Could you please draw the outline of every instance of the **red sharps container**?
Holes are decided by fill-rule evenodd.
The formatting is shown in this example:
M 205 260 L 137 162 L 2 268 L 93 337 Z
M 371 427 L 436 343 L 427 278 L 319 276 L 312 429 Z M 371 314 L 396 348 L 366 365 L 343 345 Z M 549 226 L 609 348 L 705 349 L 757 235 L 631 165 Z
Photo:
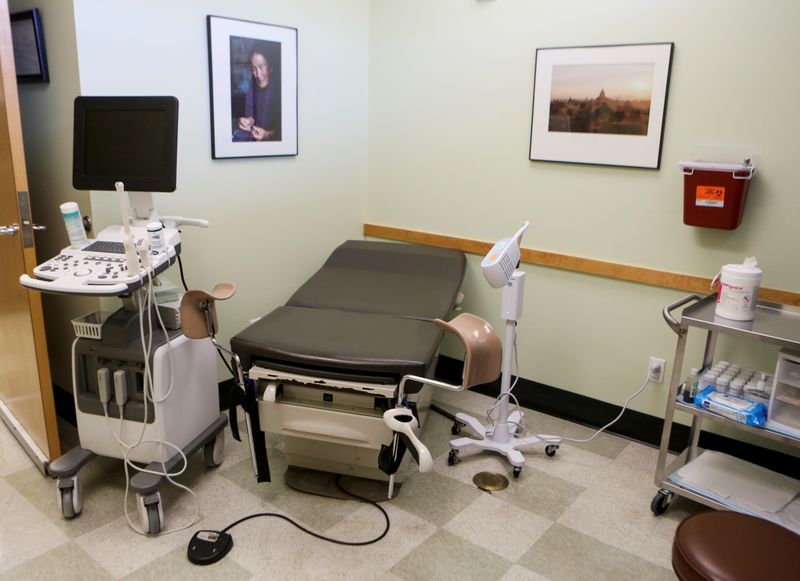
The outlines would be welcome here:
M 744 164 L 697 162 L 678 162 L 684 175 L 684 223 L 688 225 L 731 230 L 737 228 L 741 222 L 749 185 L 756 167 L 746 159 Z

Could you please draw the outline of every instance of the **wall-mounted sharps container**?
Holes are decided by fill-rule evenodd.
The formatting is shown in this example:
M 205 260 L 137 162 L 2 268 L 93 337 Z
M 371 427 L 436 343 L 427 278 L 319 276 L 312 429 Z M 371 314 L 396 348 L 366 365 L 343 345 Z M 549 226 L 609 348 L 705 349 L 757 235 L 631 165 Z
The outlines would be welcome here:
M 737 228 L 741 222 L 748 190 L 755 168 L 750 159 L 745 159 L 743 164 L 691 161 L 678 162 L 684 176 L 684 223 L 688 225 L 729 230 Z

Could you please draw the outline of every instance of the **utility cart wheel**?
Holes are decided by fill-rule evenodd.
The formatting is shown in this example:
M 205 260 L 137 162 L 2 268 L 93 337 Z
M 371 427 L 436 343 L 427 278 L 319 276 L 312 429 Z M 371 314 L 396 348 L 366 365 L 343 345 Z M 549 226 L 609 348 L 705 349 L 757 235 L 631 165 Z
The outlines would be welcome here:
M 667 510 L 671 503 L 674 493 L 661 489 L 656 494 L 652 499 L 650 507 L 653 515 L 660 516 Z
M 448 455 L 448 464 L 449 466 L 453 466 L 455 464 L 459 461 L 459 450 L 455 449 L 451 449 Z
M 455 421 L 450 430 L 452 435 L 458 435 L 461 431 L 462 428 L 464 424 L 463 425 L 461 422 Z
M 214 440 L 206 443 L 203 448 L 203 454 L 205 465 L 210 468 L 218 467 L 222 464 L 224 457 L 224 444 L 225 440 L 224 436 L 224 432 L 220 432 L 216 436 Z
M 72 477 L 57 480 L 57 502 L 58 508 L 65 518 L 70 519 L 80 514 L 82 507 L 82 501 L 79 486 L 79 480 L 77 475 Z
M 156 535 L 161 532 L 164 522 L 164 515 L 163 506 L 159 492 L 146 496 L 137 494 L 137 506 L 142 528 L 147 534 Z
M 545 447 L 545 451 L 546 455 L 551 457 L 555 455 L 559 447 L 558 445 L 554 444 L 550 444 Z
M 515 479 L 518 478 L 521 473 L 523 467 L 515 466 L 513 468 L 512 474 Z

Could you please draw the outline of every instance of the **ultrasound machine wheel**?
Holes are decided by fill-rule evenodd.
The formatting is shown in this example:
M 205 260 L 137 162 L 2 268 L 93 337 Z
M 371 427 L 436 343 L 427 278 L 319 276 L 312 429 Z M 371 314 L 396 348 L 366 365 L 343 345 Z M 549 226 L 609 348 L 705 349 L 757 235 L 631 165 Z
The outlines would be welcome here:
M 164 516 L 163 505 L 159 492 L 154 492 L 156 493 L 145 496 L 137 493 L 137 508 L 142 529 L 148 534 L 153 535 L 160 533 L 164 524 Z
M 210 468 L 218 467 L 222 464 L 224 457 L 224 442 L 225 444 L 224 432 L 219 432 L 216 436 L 214 440 L 206 443 L 203 448 L 203 454 L 205 465 Z
M 65 518 L 70 519 L 80 514 L 82 507 L 82 499 L 80 493 L 78 475 L 67 478 L 57 480 L 57 503 L 59 510 Z

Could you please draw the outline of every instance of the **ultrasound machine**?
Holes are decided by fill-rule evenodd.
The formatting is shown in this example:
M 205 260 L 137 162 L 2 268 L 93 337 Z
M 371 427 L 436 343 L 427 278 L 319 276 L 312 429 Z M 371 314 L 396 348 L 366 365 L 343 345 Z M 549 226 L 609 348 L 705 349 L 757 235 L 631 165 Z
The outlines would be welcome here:
M 175 97 L 78 97 L 75 101 L 73 184 L 76 189 L 118 192 L 123 223 L 105 228 L 93 240 L 85 238 L 83 232 L 57 255 L 34 268 L 32 276 L 22 275 L 19 283 L 30 289 L 47 293 L 121 298 L 122 306 L 113 313 L 98 311 L 72 321 L 77 336 L 72 345 L 72 385 L 80 444 L 48 465 L 48 474 L 57 480 L 57 503 L 65 518 L 77 517 L 83 508 L 78 471 L 96 455 L 124 459 L 126 474 L 126 501 L 129 487 L 136 495 L 138 523 L 125 513 L 131 528 L 146 535 L 164 532 L 165 516 L 158 485 L 185 471 L 188 456 L 203 448 L 205 464 L 212 468 L 222 462 L 226 416 L 220 413 L 215 348 L 210 339 L 189 339 L 181 332 L 179 310 L 157 304 L 158 275 L 180 258 L 181 240 L 178 228 L 183 225 L 208 226 L 207 220 L 157 215 L 150 192 L 173 192 L 176 186 L 178 103 Z M 127 481 L 128 467 L 139 472 Z M 126 189 L 132 210 L 129 216 Z

